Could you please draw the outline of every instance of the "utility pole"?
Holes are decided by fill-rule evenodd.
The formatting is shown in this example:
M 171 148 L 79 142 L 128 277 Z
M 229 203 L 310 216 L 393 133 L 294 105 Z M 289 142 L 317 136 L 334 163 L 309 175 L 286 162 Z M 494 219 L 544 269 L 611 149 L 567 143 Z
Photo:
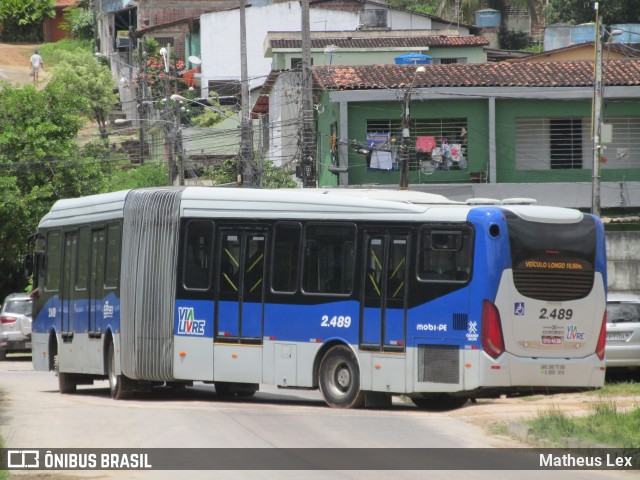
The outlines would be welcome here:
M 316 188 L 315 129 L 313 107 L 313 81 L 311 73 L 311 50 L 310 25 L 309 0 L 301 0 L 301 20 L 302 74 L 302 112 L 303 116 L 302 135 L 301 162 L 301 175 L 304 188 Z
M 177 161 L 179 185 L 183 186 L 185 185 L 184 164 L 184 157 L 182 153 L 182 142 L 181 119 L 181 107 L 180 102 L 175 102 L 176 114 L 176 126 L 174 140 L 173 144 L 175 149 L 175 157 Z
M 598 2 L 595 2 L 594 7 L 596 16 L 595 27 L 595 48 L 593 94 L 592 131 L 593 146 L 592 199 L 592 206 L 591 213 L 600 217 L 601 209 L 601 165 L 600 161 L 601 149 L 602 100 L 602 37 L 600 29 L 600 22 Z
M 161 48 L 160 53 L 163 58 L 165 68 L 164 87 L 165 96 L 164 107 L 164 122 L 163 126 L 165 137 L 165 151 L 167 155 L 168 171 L 168 185 L 173 186 L 174 181 L 175 159 L 174 161 L 175 139 L 173 132 L 174 127 L 172 123 L 169 119 L 174 115 L 170 108 L 170 82 L 169 78 L 170 64 L 170 44 L 168 44 L 166 48 Z
M 403 98 L 402 135 L 400 151 L 400 173 L 399 190 L 408 190 L 409 151 L 410 133 L 410 109 L 412 90 L 418 73 L 422 73 L 426 70 L 424 66 L 420 66 L 415 69 L 410 85 L 403 91 Z
M 403 98 L 402 134 L 400 153 L 401 158 L 400 167 L 400 176 L 399 189 L 404 190 L 408 189 L 408 174 L 409 152 L 410 128 L 410 113 L 411 91 L 411 87 L 404 91 Z
M 249 108 L 249 86 L 247 56 L 246 25 L 246 15 L 245 0 L 240 0 L 240 20 L 241 50 L 241 146 L 238 164 L 238 185 L 242 186 L 246 185 L 253 188 L 255 182 L 254 177 L 252 155 L 253 157 L 253 136 Z

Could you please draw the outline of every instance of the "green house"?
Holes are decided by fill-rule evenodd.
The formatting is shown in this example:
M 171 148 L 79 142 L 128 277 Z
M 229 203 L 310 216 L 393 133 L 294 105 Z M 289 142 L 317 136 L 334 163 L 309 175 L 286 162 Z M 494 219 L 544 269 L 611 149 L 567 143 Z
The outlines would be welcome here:
M 399 186 L 400 168 L 406 158 L 409 184 L 414 188 L 426 187 L 439 193 L 447 186 L 475 185 L 490 197 L 525 196 L 549 199 L 556 195 L 564 195 L 564 205 L 584 208 L 590 202 L 593 166 L 597 157 L 601 173 L 603 207 L 640 205 L 640 198 L 636 199 L 640 178 L 640 60 L 605 61 L 602 117 L 601 156 L 595 156 L 592 130 L 593 96 L 593 63 L 582 61 L 533 63 L 495 63 L 412 66 L 390 65 L 319 66 L 313 67 L 317 107 L 317 178 L 319 186 Z

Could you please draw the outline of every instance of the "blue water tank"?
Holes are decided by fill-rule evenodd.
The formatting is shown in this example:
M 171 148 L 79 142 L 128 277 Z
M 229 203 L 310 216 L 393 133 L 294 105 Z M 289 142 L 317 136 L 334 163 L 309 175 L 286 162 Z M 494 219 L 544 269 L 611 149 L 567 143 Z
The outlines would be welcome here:
M 595 24 L 583 24 L 581 25 L 575 25 L 571 27 L 571 44 L 576 44 L 590 42 L 595 42 Z
M 421 65 L 430 64 L 432 57 L 427 55 L 416 53 L 410 53 L 394 57 L 395 63 L 399 65 Z
M 483 28 L 499 28 L 501 23 L 501 14 L 498 10 L 492 9 L 484 9 L 476 11 L 476 26 Z
M 612 37 L 612 41 L 616 41 L 622 43 L 640 43 L 640 24 L 616 24 L 610 26 L 612 30 L 620 30 L 623 32 L 619 35 Z

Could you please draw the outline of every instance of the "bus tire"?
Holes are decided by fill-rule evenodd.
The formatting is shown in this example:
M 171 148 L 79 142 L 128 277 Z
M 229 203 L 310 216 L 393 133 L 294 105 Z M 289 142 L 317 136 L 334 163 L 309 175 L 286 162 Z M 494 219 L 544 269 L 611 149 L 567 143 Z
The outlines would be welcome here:
M 357 361 L 352 351 L 347 347 L 343 345 L 339 345 L 331 348 L 326 354 L 320 363 L 319 372 L 319 387 L 325 401 L 331 408 L 357 408 L 364 404 L 365 395 L 360 389 L 360 375 Z
M 469 399 L 466 397 L 457 397 L 444 393 L 438 394 L 423 396 L 415 396 L 411 397 L 412 401 L 418 408 L 431 411 L 446 411 L 458 409 L 465 405 Z
M 117 375 L 115 367 L 115 348 L 113 342 L 109 343 L 107 367 L 108 367 L 108 376 L 110 392 L 111 397 L 115 400 L 121 400 L 127 398 L 130 393 L 129 383 L 127 378 L 123 375 Z
M 73 380 L 73 375 L 68 373 L 62 372 L 59 371 L 59 359 L 58 355 L 55 355 L 54 360 L 54 369 L 58 378 L 59 393 L 64 394 L 70 394 L 76 392 L 76 384 Z

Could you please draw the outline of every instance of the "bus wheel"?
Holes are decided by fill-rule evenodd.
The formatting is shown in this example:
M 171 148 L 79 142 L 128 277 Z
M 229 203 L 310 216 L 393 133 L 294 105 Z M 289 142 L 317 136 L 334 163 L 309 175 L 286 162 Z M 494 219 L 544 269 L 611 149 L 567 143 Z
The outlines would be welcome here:
M 108 378 L 111 397 L 116 400 L 126 399 L 129 394 L 128 379 L 123 375 L 117 375 L 115 365 L 115 348 L 113 342 L 109 342 L 108 359 Z
M 357 362 L 351 350 L 345 346 L 341 345 L 330 349 L 321 361 L 319 372 L 319 387 L 325 401 L 330 407 L 337 408 L 355 408 L 364 405 L 364 392 L 360 391 L 360 376 Z
M 58 378 L 59 391 L 63 394 L 68 394 L 76 392 L 76 385 L 73 379 L 73 375 L 68 373 L 62 372 L 59 371 L 59 359 L 58 355 L 55 355 L 54 360 L 54 369 Z
M 414 404 L 421 409 L 433 411 L 447 411 L 460 408 L 466 404 L 469 399 L 466 397 L 457 397 L 444 393 L 425 396 L 427 397 L 417 396 L 411 397 Z

